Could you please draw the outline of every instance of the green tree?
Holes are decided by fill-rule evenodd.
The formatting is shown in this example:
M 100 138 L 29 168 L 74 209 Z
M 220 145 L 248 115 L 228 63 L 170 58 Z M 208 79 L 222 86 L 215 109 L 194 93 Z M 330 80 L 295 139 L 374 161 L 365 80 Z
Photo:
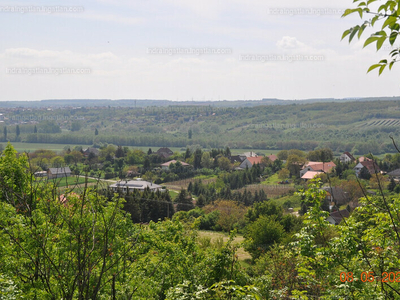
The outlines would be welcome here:
M 192 139 L 192 131 L 190 128 L 188 131 L 188 139 Z
M 195 208 L 194 207 L 193 202 L 191 197 L 187 192 L 185 189 L 182 189 L 179 194 L 175 200 L 175 202 L 177 202 L 176 210 L 179 211 L 188 211 Z
M 16 125 L 16 137 L 18 138 L 20 135 L 20 129 L 19 125 Z
M 34 133 L 37 133 L 37 126 L 35 124 L 34 129 Z
M 272 216 L 261 216 L 254 222 L 249 224 L 246 228 L 244 248 L 252 255 L 253 259 L 257 258 L 263 253 L 267 251 L 276 243 L 280 242 L 284 235 L 284 229 L 282 225 Z
M 396 181 L 395 183 L 393 176 L 390 180 L 390 182 L 388 186 L 388 190 L 391 192 L 394 191 L 394 190 L 396 186 Z
M 363 21 L 362 24 L 354 26 L 343 33 L 342 39 L 349 35 L 349 42 L 351 42 L 356 35 L 360 39 L 366 28 L 380 26 L 380 30 L 370 35 L 364 43 L 363 48 L 370 44 L 375 44 L 377 50 L 380 50 L 387 40 L 394 49 L 390 51 L 388 59 L 382 59 L 380 62 L 369 67 L 368 72 L 369 72 L 379 67 L 379 76 L 388 65 L 390 70 L 394 63 L 398 61 L 400 56 L 399 48 L 394 46 L 394 45 L 399 33 L 400 21 L 400 1 L 386 1 L 381 5 L 377 5 L 377 0 L 367 1 L 355 0 L 352 2 L 357 4 L 357 7 L 353 9 L 347 9 L 342 17 L 355 13 L 357 13 Z M 370 18 L 365 18 L 366 15 L 373 17 Z
M 3 131 L 4 140 L 6 141 L 7 139 L 7 128 L 5 125 Z
M 229 159 L 225 157 L 221 157 L 219 158 L 218 159 L 218 167 L 222 170 L 227 171 L 231 169 L 231 164 Z
M 213 164 L 213 162 L 210 156 L 210 153 L 208 152 L 204 152 L 202 155 L 201 162 L 201 166 L 204 168 L 212 168 Z
M 95 128 L 95 135 L 96 137 L 99 133 L 97 128 Z

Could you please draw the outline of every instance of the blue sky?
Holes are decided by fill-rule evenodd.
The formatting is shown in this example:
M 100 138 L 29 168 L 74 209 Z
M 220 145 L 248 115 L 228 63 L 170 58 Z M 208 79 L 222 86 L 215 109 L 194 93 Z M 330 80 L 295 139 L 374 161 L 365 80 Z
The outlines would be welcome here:
M 16 100 L 67 99 L 153 99 L 188 100 L 223 100 L 275 98 L 286 99 L 363 97 L 399 95 L 399 65 L 379 77 L 376 72 L 366 73 L 367 68 L 389 54 L 390 50 L 387 46 L 377 53 L 373 45 L 362 49 L 363 39 L 350 44 L 340 40 L 343 31 L 361 22 L 357 15 L 341 18 L 341 12 L 353 5 L 351 0 L 322 1 L 264 0 L 220 0 L 143 0 L 123 1 L 100 0 L 58 2 L 54 1 L 0 1 L 0 70 L 0 101 Z

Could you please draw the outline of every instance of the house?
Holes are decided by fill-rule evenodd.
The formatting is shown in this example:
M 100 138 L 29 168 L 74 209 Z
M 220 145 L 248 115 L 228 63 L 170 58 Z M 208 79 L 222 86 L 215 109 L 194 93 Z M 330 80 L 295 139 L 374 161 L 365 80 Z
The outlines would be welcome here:
M 136 180 L 126 181 L 118 181 L 117 183 L 110 185 L 111 190 L 115 192 L 116 192 L 120 191 L 125 193 L 128 191 L 136 190 L 143 191 L 148 188 L 151 191 L 158 191 L 156 190 L 164 191 L 162 187 L 162 186 L 146 181 L 144 181 L 140 179 Z
M 239 155 L 241 158 L 243 162 L 246 158 L 251 157 L 256 157 L 258 156 L 255 152 L 251 151 L 250 152 L 246 152 L 242 154 Z
M 345 164 L 350 163 L 356 160 L 351 153 L 347 152 L 344 152 L 340 157 L 340 159 L 339 157 L 340 162 Z
M 330 213 L 330 215 L 326 220 L 330 223 L 334 225 L 339 225 L 343 218 L 348 218 L 350 214 L 348 210 L 346 209 L 338 211 L 337 211 Z
M 237 162 L 242 163 L 244 159 L 243 160 L 243 156 L 237 155 L 233 156 L 230 156 L 229 158 L 231 163 L 233 164 Z
M 34 173 L 34 176 L 37 177 L 47 177 L 47 171 L 38 171 Z
M 369 174 L 373 175 L 373 174 L 381 172 L 379 167 L 374 161 L 370 160 L 365 160 L 361 162 L 360 162 L 355 166 L 353 170 L 355 171 L 357 178 L 359 175 L 359 174 L 364 167 L 368 170 Z
M 314 178 L 316 176 L 320 174 L 323 174 L 323 172 L 317 171 L 308 171 L 302 175 L 301 178 L 301 179 L 305 180 L 309 180 Z
M 273 162 L 279 158 L 274 154 L 270 154 L 272 155 L 266 156 L 271 160 L 269 161 Z
M 100 152 L 99 149 L 91 147 L 87 148 L 82 150 L 83 154 L 85 157 L 89 156 L 90 152 L 91 153 L 95 156 L 98 156 Z
M 248 157 L 240 164 L 239 168 L 243 169 L 250 168 L 254 165 L 256 164 L 260 164 L 263 158 L 264 157 L 260 156 L 258 157 Z
M 66 167 L 62 168 L 49 168 L 47 172 L 47 175 L 48 179 L 60 178 L 67 177 L 71 176 L 71 171 L 69 167 Z
M 305 176 L 303 175 L 309 171 L 314 171 L 326 173 L 330 172 L 336 165 L 335 163 L 331 161 L 329 162 L 314 162 L 310 161 L 304 165 L 302 170 L 300 172 L 300 177 Z
M 164 170 L 168 170 L 171 164 L 176 164 L 177 161 L 176 160 L 172 160 L 170 161 L 169 161 L 165 163 L 161 164 L 161 168 Z M 187 167 L 190 166 L 190 165 L 184 162 L 180 162 L 180 163 L 183 167 Z
M 327 194 L 326 197 L 327 200 L 331 202 L 333 202 L 337 205 L 342 205 L 348 203 L 350 199 L 349 198 L 348 192 L 345 192 L 342 188 L 338 187 L 324 187 L 323 190 L 325 190 Z
M 359 163 L 360 162 L 369 161 L 373 161 L 373 160 L 367 157 L 361 156 L 363 157 L 358 158 Z
M 391 178 L 392 178 L 396 181 L 400 181 L 400 169 L 397 169 L 388 173 L 386 174 Z
M 167 148 L 163 147 L 165 148 L 161 148 L 157 150 L 156 154 L 163 158 L 167 158 L 173 155 L 173 151 L 171 149 Z

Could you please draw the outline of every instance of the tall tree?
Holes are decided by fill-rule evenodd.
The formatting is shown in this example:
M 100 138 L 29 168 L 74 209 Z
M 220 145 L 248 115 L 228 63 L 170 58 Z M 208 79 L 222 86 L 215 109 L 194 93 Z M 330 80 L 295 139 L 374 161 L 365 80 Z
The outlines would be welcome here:
M 177 201 L 177 208 L 176 206 L 177 211 L 188 211 L 192 209 L 194 209 L 194 207 L 192 199 L 185 189 L 182 189 L 179 194 L 175 201 L 176 203 Z
M 5 125 L 3 131 L 4 139 L 7 140 L 7 128 Z
M 95 135 L 97 136 L 99 133 L 97 128 L 95 128 Z
M 19 137 L 20 135 L 20 129 L 19 125 L 16 125 L 16 137 Z

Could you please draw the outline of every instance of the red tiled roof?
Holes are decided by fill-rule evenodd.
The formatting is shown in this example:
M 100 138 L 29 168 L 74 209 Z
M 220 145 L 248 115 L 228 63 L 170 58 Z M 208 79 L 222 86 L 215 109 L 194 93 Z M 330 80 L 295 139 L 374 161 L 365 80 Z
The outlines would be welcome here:
M 336 167 L 336 165 L 335 163 L 331 161 L 332 162 L 324 162 L 326 163 L 320 162 L 310 162 L 305 165 L 305 169 L 307 167 L 309 167 L 314 171 L 319 171 L 330 172 L 332 168 Z
M 269 155 L 268 158 L 269 158 L 271 162 L 273 162 L 279 158 L 275 155 L 273 154 Z
M 170 165 L 170 164 L 174 163 L 174 164 L 178 161 L 174 160 L 170 160 L 172 161 L 169 161 L 165 163 L 161 164 L 161 166 L 169 167 Z M 182 166 L 188 166 L 190 165 L 184 162 L 180 162 Z
M 247 159 L 252 165 L 256 164 L 260 164 L 263 157 L 261 156 L 257 156 L 259 157 L 247 157 Z
M 370 174 L 375 174 L 375 172 L 380 172 L 380 168 L 379 167 L 375 162 L 371 161 L 362 161 L 361 164 L 368 170 Z
M 300 178 L 303 179 L 313 179 L 316 175 L 323 174 L 323 172 L 313 171 L 308 171 Z

